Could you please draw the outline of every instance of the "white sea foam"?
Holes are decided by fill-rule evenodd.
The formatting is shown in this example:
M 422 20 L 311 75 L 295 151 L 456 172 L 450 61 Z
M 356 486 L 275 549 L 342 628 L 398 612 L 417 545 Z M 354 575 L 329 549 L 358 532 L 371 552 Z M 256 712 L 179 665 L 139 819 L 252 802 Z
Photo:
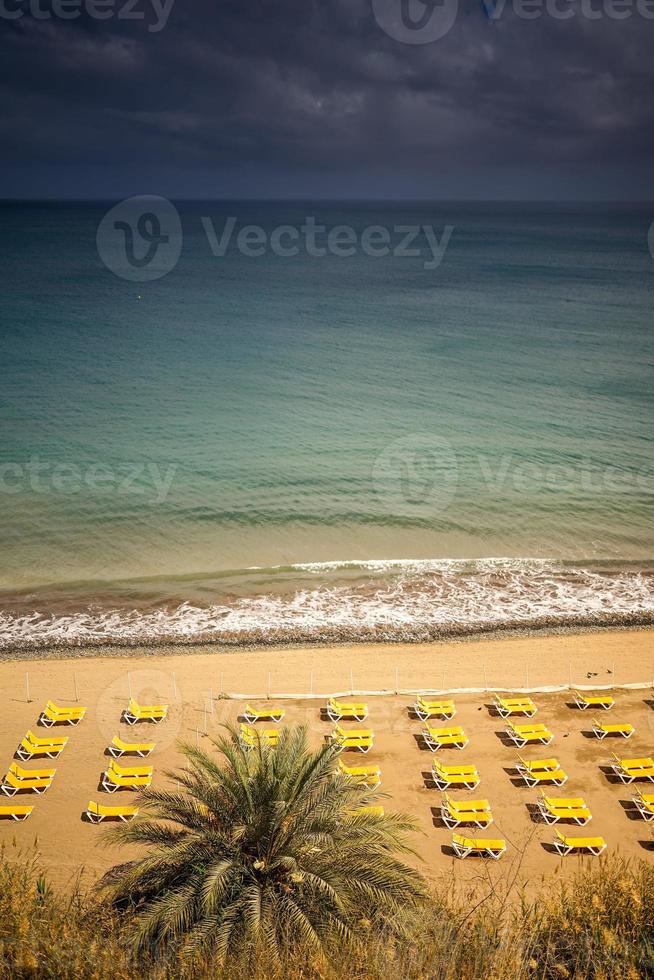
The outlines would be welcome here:
M 25 646 L 80 645 L 106 642 L 141 643 L 207 640 L 230 643 L 373 639 L 399 640 L 426 639 L 444 635 L 507 627 L 617 622 L 654 619 L 654 574 L 628 568 L 599 570 L 539 560 L 486 559 L 475 561 L 350 561 L 284 566 L 284 572 L 302 577 L 316 572 L 332 574 L 329 585 L 314 586 L 308 581 L 291 594 L 267 592 L 201 606 L 189 602 L 147 610 L 126 608 L 84 609 L 63 615 L 37 609 L 28 614 L 0 613 L 0 650 Z M 338 583 L 338 573 L 359 569 L 356 583 Z

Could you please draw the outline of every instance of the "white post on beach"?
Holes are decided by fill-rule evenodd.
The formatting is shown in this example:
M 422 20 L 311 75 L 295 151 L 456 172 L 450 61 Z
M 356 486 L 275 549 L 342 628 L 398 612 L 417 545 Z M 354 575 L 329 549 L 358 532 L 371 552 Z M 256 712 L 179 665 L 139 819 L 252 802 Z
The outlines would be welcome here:
M 177 693 L 176 676 L 175 672 L 172 673 L 173 693 L 173 698 L 176 699 L 177 697 Z
M 398 695 L 399 693 L 399 668 L 397 665 L 395 668 L 395 694 Z
M 74 672 L 73 676 L 74 686 L 75 702 L 79 702 L 78 684 L 77 680 L 77 676 L 75 672 Z
M 207 715 L 208 715 L 206 701 L 205 699 L 204 714 L 204 734 L 207 735 L 208 733 L 208 724 Z
M 30 697 L 29 678 L 29 674 L 27 671 L 25 674 L 25 685 L 26 699 L 26 703 L 30 703 L 31 699 Z

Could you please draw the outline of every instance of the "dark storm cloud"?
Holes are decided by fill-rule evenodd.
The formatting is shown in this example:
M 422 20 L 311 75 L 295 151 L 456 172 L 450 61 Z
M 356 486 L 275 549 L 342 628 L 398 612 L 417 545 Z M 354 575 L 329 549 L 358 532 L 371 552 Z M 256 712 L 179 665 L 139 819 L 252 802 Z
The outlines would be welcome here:
M 490 18 L 480 2 L 461 6 L 455 24 L 441 40 L 425 45 L 402 44 L 385 34 L 373 16 L 371 0 L 205 0 L 177 0 L 161 31 L 151 0 L 137 0 L 145 20 L 0 19 L 0 136 L 3 145 L 0 195 L 115 195 L 147 192 L 181 196 L 382 196 L 651 197 L 654 20 L 646 20 L 634 9 L 629 19 L 587 19 L 576 2 L 571 19 L 520 19 L 507 3 L 500 19 Z M 28 8 L 29 0 L 4 0 L 5 9 Z

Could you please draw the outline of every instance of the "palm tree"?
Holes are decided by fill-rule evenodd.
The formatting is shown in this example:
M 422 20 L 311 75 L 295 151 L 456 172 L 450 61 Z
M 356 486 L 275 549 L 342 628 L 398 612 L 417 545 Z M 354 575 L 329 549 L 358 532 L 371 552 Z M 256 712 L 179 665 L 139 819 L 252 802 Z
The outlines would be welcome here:
M 298 947 L 328 955 L 342 940 L 356 942 L 357 933 L 376 927 L 399 930 L 408 913 L 419 908 L 426 893 L 423 877 L 395 855 L 412 853 L 405 832 L 416 828 L 413 819 L 401 814 L 355 813 L 371 801 L 370 792 L 337 772 L 335 747 L 328 744 L 315 751 L 308 750 L 305 727 L 284 729 L 276 749 L 259 742 L 250 751 L 240 746 L 235 730 L 213 741 L 216 754 L 183 744 L 188 769 L 165 774 L 184 787 L 185 793 L 148 789 L 140 797 L 147 815 L 110 832 L 110 840 L 146 845 L 149 853 L 140 859 L 114 868 L 100 884 L 107 898 L 133 916 L 135 944 L 141 949 L 209 952 L 221 964 L 246 950 L 253 954 L 262 950 L 279 965 L 283 953 Z

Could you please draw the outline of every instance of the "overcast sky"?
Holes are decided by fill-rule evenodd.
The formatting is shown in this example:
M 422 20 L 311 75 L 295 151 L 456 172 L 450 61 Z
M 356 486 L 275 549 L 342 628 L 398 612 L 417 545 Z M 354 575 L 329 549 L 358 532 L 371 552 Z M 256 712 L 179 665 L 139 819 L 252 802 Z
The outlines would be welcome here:
M 576 2 L 557 1 L 574 15 L 562 21 L 545 13 L 531 21 L 518 16 L 509 0 L 498 18 L 479 1 L 461 0 L 452 29 L 431 43 L 409 43 L 390 34 L 421 40 L 416 24 L 425 22 L 427 31 L 453 10 L 451 0 L 431 11 L 418 0 L 175 0 L 168 18 L 148 0 L 130 0 L 142 21 L 115 16 L 127 0 L 120 0 L 109 19 L 47 17 L 51 0 L 0 0 L 0 142 L 0 197 L 119 197 L 158 193 L 169 197 L 597 198 L 653 199 L 654 22 L 621 0 L 630 17 L 616 21 L 602 9 L 610 0 L 584 0 L 601 14 L 591 21 Z

